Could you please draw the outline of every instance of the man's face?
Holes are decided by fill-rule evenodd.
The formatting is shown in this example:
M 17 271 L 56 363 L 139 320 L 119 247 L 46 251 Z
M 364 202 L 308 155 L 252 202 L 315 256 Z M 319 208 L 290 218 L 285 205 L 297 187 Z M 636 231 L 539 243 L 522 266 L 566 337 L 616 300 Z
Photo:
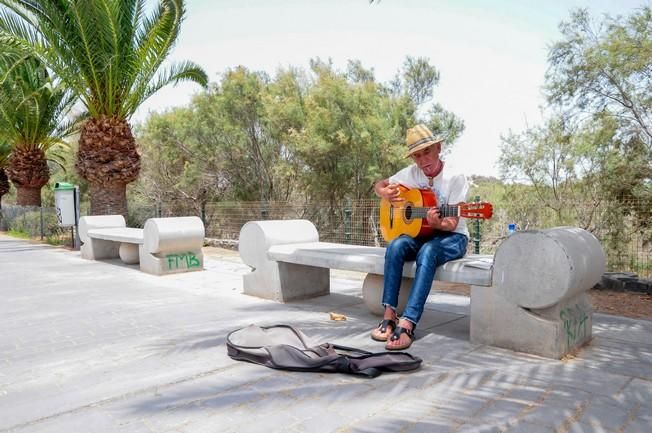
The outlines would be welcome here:
M 426 148 L 413 153 L 411 157 L 418 167 L 423 171 L 426 176 L 434 176 L 437 172 L 439 168 L 439 157 L 441 149 L 441 143 L 436 143 Z

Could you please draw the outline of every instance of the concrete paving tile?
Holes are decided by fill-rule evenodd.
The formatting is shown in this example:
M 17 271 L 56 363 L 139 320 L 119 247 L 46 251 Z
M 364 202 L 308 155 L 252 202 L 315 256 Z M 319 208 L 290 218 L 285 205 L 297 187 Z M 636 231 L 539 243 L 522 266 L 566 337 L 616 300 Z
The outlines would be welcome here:
M 338 413 L 329 411 L 325 412 L 318 411 L 318 412 L 305 417 L 306 418 L 290 426 L 291 431 L 303 433 L 329 433 L 339 431 L 345 431 L 353 420 L 352 418 L 342 415 Z
M 407 426 L 405 430 L 402 430 L 406 433 L 450 433 L 456 424 L 450 420 L 441 419 L 432 421 L 422 420 L 414 423 Z
M 574 407 L 549 406 L 540 405 L 531 408 L 519 417 L 519 423 L 523 422 L 552 428 L 555 432 L 562 428 L 569 420 L 574 418 L 578 413 L 578 408 Z
M 528 385 L 515 385 L 501 398 L 505 400 L 530 406 L 538 404 L 543 398 L 545 393 L 545 389 Z
M 510 426 L 504 433 L 556 433 L 552 427 L 548 426 L 544 426 L 527 422 L 519 421 L 514 425 Z
M 340 430 L 349 433 L 367 433 L 390 432 L 395 432 L 404 431 L 411 423 L 411 422 L 402 418 L 394 418 L 390 412 L 389 414 L 370 417 L 356 422 Z
M 460 428 L 454 432 L 457 433 L 501 433 L 507 428 L 507 424 L 502 422 L 497 422 L 496 425 L 488 424 L 484 424 L 466 423 L 459 427 Z
M 425 309 L 417 328 L 417 332 L 421 330 L 426 330 L 430 332 L 438 331 L 445 328 L 445 325 L 459 320 L 465 317 L 463 314 L 460 314 L 437 310 L 426 310 Z M 468 334 L 466 334 L 466 335 L 468 339 Z
M 500 421 L 506 421 L 515 420 L 528 409 L 529 406 L 514 402 L 502 400 L 492 402 L 477 414 L 476 417 L 483 422 L 488 422 L 490 423 Z
M 639 419 L 635 419 L 626 425 L 622 433 L 650 433 L 650 426 L 652 425 L 652 421 L 648 419 L 647 420 Z
M 78 432 L 88 432 L 91 428 L 93 433 L 152 433 L 146 424 L 139 420 L 128 421 L 115 419 L 101 410 L 93 408 L 85 408 L 85 409 L 71 413 L 61 415 L 54 418 L 39 420 L 11 429 L 12 433 L 34 432 L 45 433 Z
M 602 314 L 594 314 L 592 334 L 597 337 L 629 342 L 637 344 L 652 345 L 650 338 L 652 334 L 652 320 L 639 320 L 618 316 Z
M 593 424 L 588 424 L 581 422 L 576 422 L 572 424 L 567 429 L 568 433 L 611 433 L 614 431 L 606 429 L 602 426 Z
M 461 341 L 468 341 L 470 330 L 470 318 L 467 316 L 457 316 L 446 322 L 433 325 L 426 330 L 440 336 L 444 336 Z
M 592 401 L 584 411 L 578 421 L 588 425 L 593 426 L 597 429 L 603 429 L 609 431 L 619 431 L 629 420 L 632 409 L 628 410 L 615 406 Z
M 652 382 L 650 381 L 634 378 L 624 387 L 620 393 L 616 394 L 617 397 L 622 396 L 625 402 L 637 403 L 650 412 L 652 412 Z

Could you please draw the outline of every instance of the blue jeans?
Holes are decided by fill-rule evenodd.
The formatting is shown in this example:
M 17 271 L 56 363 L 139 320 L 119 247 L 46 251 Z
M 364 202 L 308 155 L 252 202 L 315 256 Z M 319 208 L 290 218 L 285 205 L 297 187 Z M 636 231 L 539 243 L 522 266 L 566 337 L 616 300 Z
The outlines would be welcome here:
M 413 238 L 404 234 L 390 242 L 386 249 L 384 269 L 384 286 L 382 302 L 384 306 L 389 306 L 393 309 L 397 309 L 399 289 L 401 282 L 404 262 L 416 260 L 416 271 L 408 301 L 402 317 L 416 325 L 421 317 L 434 277 L 437 266 L 465 256 L 468 239 L 464 234 L 456 233 L 438 232 L 434 237 L 424 238 Z

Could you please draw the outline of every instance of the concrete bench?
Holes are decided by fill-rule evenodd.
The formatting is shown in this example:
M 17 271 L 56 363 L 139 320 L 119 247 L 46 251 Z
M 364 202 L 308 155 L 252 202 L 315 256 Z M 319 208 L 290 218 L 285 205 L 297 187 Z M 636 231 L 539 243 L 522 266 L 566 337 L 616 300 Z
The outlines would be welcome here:
M 199 217 L 152 218 L 147 220 L 143 229 L 127 228 L 123 215 L 104 215 L 102 216 L 85 216 L 80 219 L 79 232 L 82 243 L 81 250 L 82 258 L 93 260 L 109 259 L 118 257 L 126 264 L 139 264 L 142 271 L 156 275 L 203 270 L 203 255 L 202 250 L 204 235 L 204 225 Z
M 472 342 L 487 344 L 559 359 L 590 340 L 592 311 L 587 291 L 599 281 L 605 267 L 605 257 L 598 240 L 585 230 L 567 227 L 518 232 L 505 240 L 499 247 L 495 256 L 467 256 L 438 267 L 434 280 L 463 283 L 471 286 L 470 338 Z M 239 250 L 244 263 L 252 267 L 252 272 L 243 276 L 244 293 L 283 302 L 329 294 L 330 289 L 330 269 L 341 269 L 368 273 L 362 287 L 364 302 L 371 311 L 382 314 L 381 300 L 385 249 L 380 248 L 321 242 L 315 226 L 307 220 L 285 220 L 281 221 L 252 221 L 245 224 L 240 231 Z M 413 261 L 404 266 L 399 311 L 404 307 L 416 266 Z

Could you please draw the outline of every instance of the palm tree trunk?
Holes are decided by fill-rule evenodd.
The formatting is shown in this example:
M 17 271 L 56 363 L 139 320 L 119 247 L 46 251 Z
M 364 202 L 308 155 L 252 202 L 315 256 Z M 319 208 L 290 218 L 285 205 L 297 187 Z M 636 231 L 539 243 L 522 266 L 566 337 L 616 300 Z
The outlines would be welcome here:
M 140 170 L 140 157 L 137 151 L 135 141 L 128 121 L 122 118 L 102 116 L 87 119 L 81 128 L 76 165 L 79 174 L 88 182 L 91 206 L 91 215 L 121 214 L 127 217 L 126 185 L 137 178 Z
M 91 208 L 90 215 L 122 215 L 127 219 L 127 207 L 126 184 L 122 183 L 100 184 L 95 184 L 91 183 L 89 186 Z
M 15 147 L 9 159 L 9 165 L 5 170 L 15 187 L 17 192 L 17 205 L 24 206 L 41 206 L 41 189 L 49 181 L 49 170 L 45 153 L 42 149 L 26 149 Z
M 16 204 L 20 206 L 32 206 L 41 207 L 41 187 L 22 187 L 16 185 L 17 196 L 16 197 Z

